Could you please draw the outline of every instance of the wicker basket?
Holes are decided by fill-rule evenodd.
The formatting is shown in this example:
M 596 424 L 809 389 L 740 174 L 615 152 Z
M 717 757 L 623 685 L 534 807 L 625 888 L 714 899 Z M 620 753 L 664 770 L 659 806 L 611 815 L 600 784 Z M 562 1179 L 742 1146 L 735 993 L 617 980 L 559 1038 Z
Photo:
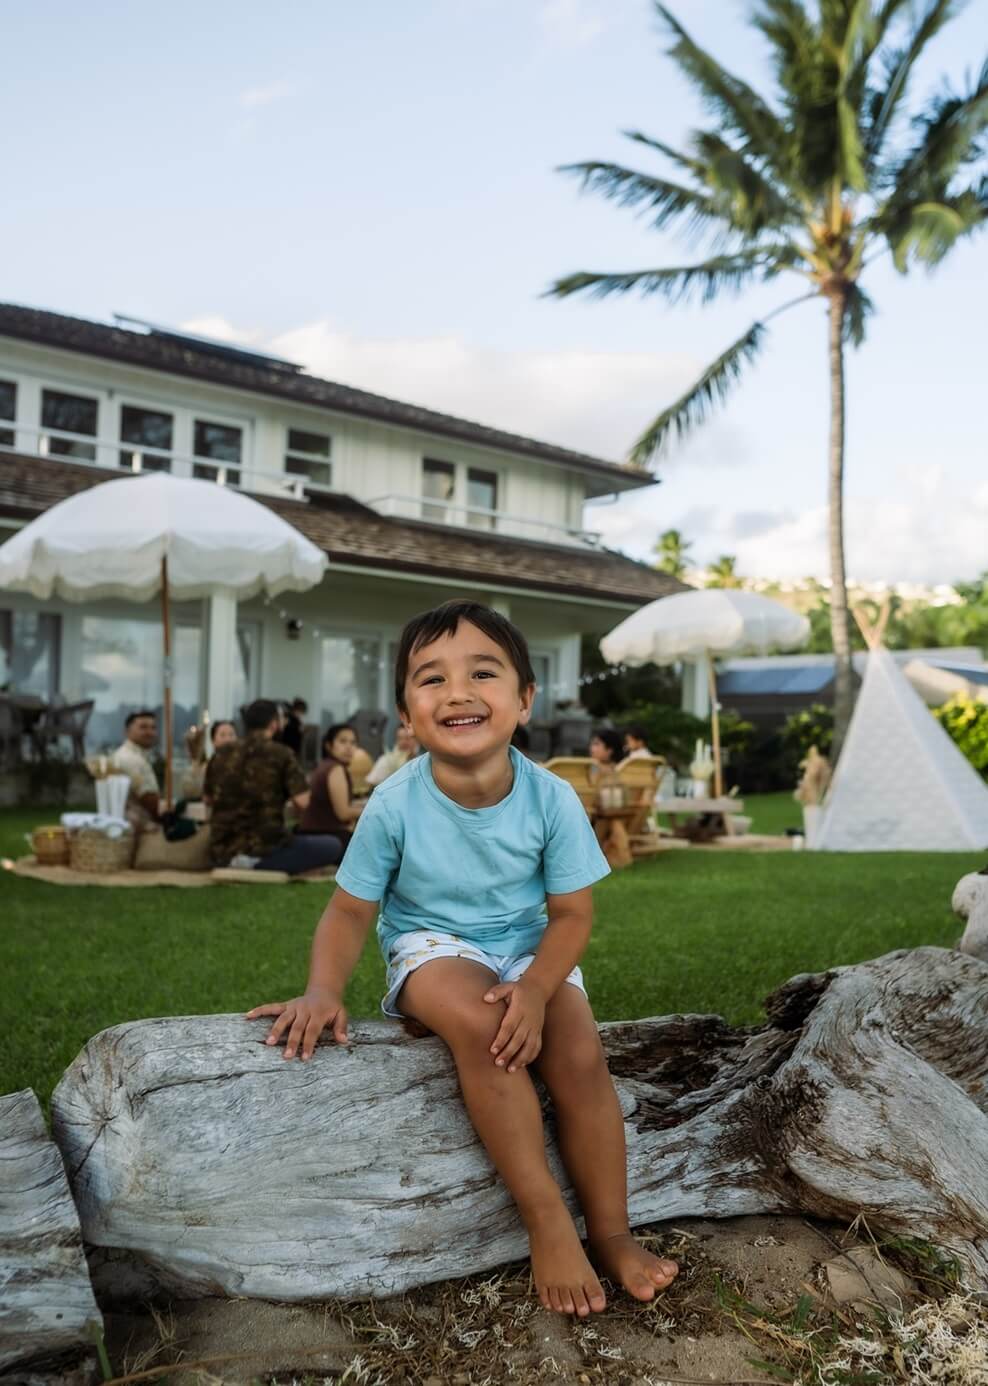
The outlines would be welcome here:
M 70 857 L 68 834 L 61 825 L 47 825 L 35 828 L 31 836 L 31 844 L 37 863 L 42 866 L 68 865 Z
M 135 847 L 135 838 L 133 832 L 128 832 L 117 838 L 111 838 L 95 830 L 84 828 L 72 833 L 69 840 L 70 864 L 73 870 L 96 873 L 109 873 L 129 869 L 132 863 Z

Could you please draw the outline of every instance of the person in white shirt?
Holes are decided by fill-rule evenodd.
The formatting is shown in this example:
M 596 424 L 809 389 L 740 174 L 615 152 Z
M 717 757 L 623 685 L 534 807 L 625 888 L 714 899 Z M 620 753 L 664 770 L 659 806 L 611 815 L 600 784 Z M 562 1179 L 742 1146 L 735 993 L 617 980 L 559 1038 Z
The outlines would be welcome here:
M 158 740 L 157 719 L 155 712 L 146 709 L 131 713 L 125 721 L 125 740 L 110 757 L 113 768 L 131 777 L 131 787 L 126 810 L 127 818 L 138 831 L 159 820 L 162 795 L 150 755 Z
M 397 730 L 395 747 L 378 757 L 372 768 L 365 777 L 365 783 L 373 789 L 398 770 L 409 760 L 418 754 L 420 749 L 418 741 L 411 729 L 401 725 Z
M 647 742 L 647 735 L 644 729 L 638 725 L 630 725 L 624 728 L 623 747 L 625 760 L 648 758 L 651 754 Z

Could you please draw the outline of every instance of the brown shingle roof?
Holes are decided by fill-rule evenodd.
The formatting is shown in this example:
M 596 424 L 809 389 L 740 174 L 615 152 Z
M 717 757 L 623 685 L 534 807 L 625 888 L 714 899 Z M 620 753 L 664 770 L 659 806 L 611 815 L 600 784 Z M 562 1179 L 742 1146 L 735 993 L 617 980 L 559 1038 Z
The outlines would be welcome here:
M 250 360 L 247 353 L 209 349 L 208 344 L 166 333 L 143 333 L 14 304 L 0 304 L 0 335 L 67 350 L 307 404 L 528 457 L 595 476 L 616 492 L 654 484 L 655 478 L 641 471 L 571 450 L 313 376 L 294 369 L 278 368 L 274 358 Z
M 310 503 L 260 495 L 255 496 L 324 550 L 332 562 L 388 572 L 415 572 L 459 580 L 552 592 L 638 605 L 685 588 L 675 578 L 609 550 L 543 543 L 383 516 L 347 496 L 321 495 Z M 28 520 L 68 496 L 116 477 L 111 471 L 29 455 L 0 453 L 0 514 Z

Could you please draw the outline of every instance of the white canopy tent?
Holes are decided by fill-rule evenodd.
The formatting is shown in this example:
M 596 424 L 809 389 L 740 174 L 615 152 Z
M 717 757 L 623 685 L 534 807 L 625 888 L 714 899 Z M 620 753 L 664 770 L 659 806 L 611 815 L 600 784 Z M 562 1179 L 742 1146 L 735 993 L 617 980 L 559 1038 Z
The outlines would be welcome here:
M 869 653 L 862 686 L 812 845 L 815 850 L 850 851 L 980 851 L 988 847 L 988 787 L 937 721 L 888 651 L 877 647 Z
M 710 686 L 711 719 L 715 772 L 715 796 L 723 792 L 718 709 L 713 658 L 729 655 L 760 654 L 803 646 L 809 635 L 808 619 L 773 599 L 739 589 L 703 589 L 657 599 L 629 616 L 599 642 L 601 651 L 608 663 L 638 666 L 648 663 L 662 665 L 683 661 L 706 659 Z
M 154 473 L 108 481 L 61 501 L 17 533 L 0 548 L 0 588 L 25 592 L 43 601 L 55 595 L 74 602 L 114 597 L 143 602 L 160 593 L 164 647 L 165 799 L 170 807 L 172 796 L 171 625 L 170 602 L 209 597 L 221 593 L 241 602 L 261 592 L 273 597 L 285 591 L 304 591 L 319 583 L 329 563 L 321 550 L 268 508 L 238 492 L 212 482 Z

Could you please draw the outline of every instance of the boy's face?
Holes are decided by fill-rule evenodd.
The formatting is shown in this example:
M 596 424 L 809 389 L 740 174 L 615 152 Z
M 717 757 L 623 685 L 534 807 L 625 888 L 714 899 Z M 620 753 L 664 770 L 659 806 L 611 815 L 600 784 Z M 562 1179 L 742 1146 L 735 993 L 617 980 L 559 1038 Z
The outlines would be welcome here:
M 535 688 L 519 688 L 519 676 L 506 651 L 468 621 L 461 621 L 453 635 L 444 636 L 411 655 L 405 685 L 406 719 L 419 743 L 432 753 L 449 760 L 476 761 L 507 747 L 517 725 L 528 722 Z

